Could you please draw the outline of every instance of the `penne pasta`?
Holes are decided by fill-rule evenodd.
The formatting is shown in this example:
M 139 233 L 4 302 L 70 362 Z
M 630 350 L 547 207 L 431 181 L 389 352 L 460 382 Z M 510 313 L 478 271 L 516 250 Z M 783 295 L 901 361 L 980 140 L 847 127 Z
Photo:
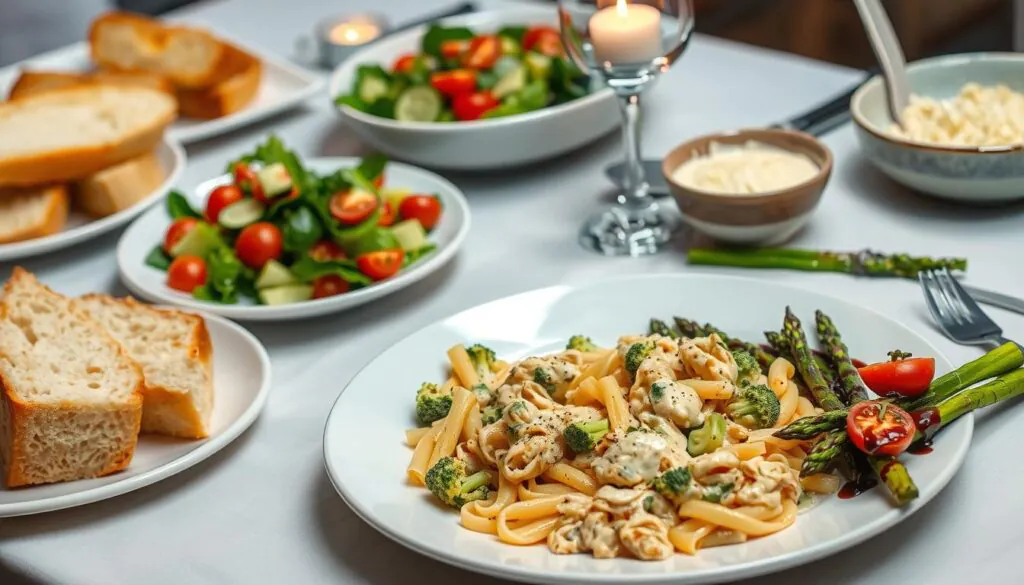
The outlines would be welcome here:
M 453 372 L 464 388 L 472 388 L 480 384 L 479 378 L 474 368 L 467 352 L 464 346 L 460 344 L 448 349 L 448 355 L 449 361 Z
M 474 394 L 462 387 L 457 387 L 453 393 L 452 405 L 438 435 L 428 463 L 428 468 L 433 466 L 439 459 L 453 454 L 467 417 L 471 408 L 476 409 L 476 399 Z

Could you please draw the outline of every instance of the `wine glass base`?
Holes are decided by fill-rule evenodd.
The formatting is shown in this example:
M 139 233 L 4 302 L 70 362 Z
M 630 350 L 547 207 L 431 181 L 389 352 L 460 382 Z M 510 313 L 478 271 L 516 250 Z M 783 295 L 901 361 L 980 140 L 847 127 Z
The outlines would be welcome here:
M 622 205 L 613 205 L 590 217 L 580 230 L 579 241 L 584 248 L 609 256 L 640 256 L 654 254 L 666 248 L 679 227 L 679 217 L 673 208 L 653 203 L 647 207 L 633 208 Z

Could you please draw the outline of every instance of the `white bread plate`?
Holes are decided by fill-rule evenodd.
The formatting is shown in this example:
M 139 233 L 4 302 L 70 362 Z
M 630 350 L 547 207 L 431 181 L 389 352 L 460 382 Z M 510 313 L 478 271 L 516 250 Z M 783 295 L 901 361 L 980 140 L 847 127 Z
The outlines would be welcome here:
M 141 435 L 130 465 L 123 471 L 99 478 L 12 489 L 0 488 L 0 518 L 41 513 L 78 506 L 114 497 L 146 486 L 186 470 L 216 453 L 233 441 L 255 421 L 264 405 L 271 386 L 271 364 L 266 350 L 256 337 L 238 325 L 220 317 L 201 313 L 205 320 L 213 345 L 214 403 L 209 437 L 201 440 L 178 439 L 146 434 Z
M 165 174 L 165 179 L 156 189 L 141 199 L 133 206 L 103 218 L 95 219 L 80 210 L 72 208 L 62 231 L 48 236 L 12 243 L 0 244 L 0 261 L 11 261 L 61 250 L 101 235 L 124 225 L 129 222 L 155 203 L 163 199 L 168 190 L 179 180 L 186 163 L 186 157 L 183 149 L 175 140 L 168 138 L 167 134 L 157 146 L 155 154 Z
M 466 122 L 412 122 L 389 119 L 364 113 L 348 106 L 336 107 L 339 113 L 353 131 L 375 148 L 397 159 L 431 168 L 458 170 L 476 170 L 512 167 L 550 159 L 582 147 L 617 128 L 621 119 L 614 94 L 607 87 L 578 99 L 519 115 Z M 366 64 L 381 64 L 386 67 L 402 54 L 418 51 L 427 26 L 420 26 L 399 33 L 372 44 L 349 58 L 334 71 L 328 83 L 331 102 L 338 96 L 350 93 L 358 66 Z M 482 11 L 439 21 L 442 26 L 465 26 L 480 32 L 496 31 L 503 26 L 546 24 L 558 27 L 557 13 L 554 7 L 525 5 L 500 9 Z

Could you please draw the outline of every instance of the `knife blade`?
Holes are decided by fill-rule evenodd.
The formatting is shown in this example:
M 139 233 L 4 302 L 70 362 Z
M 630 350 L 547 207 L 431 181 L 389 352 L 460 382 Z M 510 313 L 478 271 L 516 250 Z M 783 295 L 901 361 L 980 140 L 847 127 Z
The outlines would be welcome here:
M 977 301 L 983 303 L 1021 314 L 1024 314 L 1024 299 L 1016 298 L 1011 296 L 982 289 L 961 283 L 961 285 L 968 294 Z

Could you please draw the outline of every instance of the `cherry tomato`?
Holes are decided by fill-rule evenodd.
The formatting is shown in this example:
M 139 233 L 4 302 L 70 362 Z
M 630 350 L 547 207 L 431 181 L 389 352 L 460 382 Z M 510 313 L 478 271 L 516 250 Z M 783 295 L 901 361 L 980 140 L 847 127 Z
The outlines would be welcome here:
M 523 39 L 523 49 L 527 51 L 532 50 L 553 57 L 560 56 L 564 53 L 559 32 L 554 28 L 546 26 L 530 27 L 525 33 Z
M 847 419 L 847 432 L 854 445 L 862 451 L 870 455 L 897 456 L 908 448 L 916 433 L 916 426 L 910 414 L 893 404 L 880 401 L 864 401 L 851 406 Z
M 416 55 L 412 53 L 407 53 L 396 59 L 392 67 L 392 70 L 397 73 L 407 74 L 411 72 L 415 65 Z
M 404 251 L 399 248 L 393 249 L 381 250 L 361 255 L 356 258 L 356 263 L 359 270 L 372 279 L 376 281 L 383 280 L 395 275 L 401 267 L 404 257 Z
M 168 286 L 173 289 L 185 292 L 192 293 L 194 289 L 205 284 L 207 277 L 207 267 L 205 261 L 200 257 L 184 255 L 175 259 L 168 268 Z
M 200 222 L 197 218 L 184 217 L 178 219 L 173 222 L 166 233 L 163 248 L 170 255 L 172 248 Z
M 313 283 L 313 298 L 318 299 L 338 295 L 347 292 L 350 288 L 350 284 L 339 276 L 335 275 L 324 275 L 315 279 Z
M 378 205 L 378 198 L 373 194 L 364 190 L 354 189 L 354 190 L 336 193 L 329 202 L 330 212 L 339 222 L 349 225 L 354 225 L 365 221 L 376 209 Z
M 262 187 L 258 179 L 255 171 L 246 163 L 236 163 L 233 172 L 234 183 L 240 187 L 242 191 L 249 194 L 254 198 L 262 202 L 266 202 Z
M 379 214 L 378 225 L 384 227 L 390 226 L 394 224 L 396 216 L 395 212 L 390 202 L 385 202 L 381 209 L 381 213 Z
M 502 52 L 501 40 L 495 35 L 482 35 L 473 38 L 470 43 L 467 50 L 462 56 L 461 60 L 464 67 L 476 69 L 488 69 L 492 67 L 501 56 Z
M 383 171 L 373 179 L 372 183 L 376 189 L 380 189 L 383 187 L 385 180 L 384 172 Z
M 212 223 L 216 223 L 221 212 L 227 207 L 234 203 L 243 199 L 244 195 L 240 187 L 234 184 L 220 186 L 214 189 L 210 194 L 208 198 L 205 213 L 206 219 Z
M 270 260 L 276 260 L 281 256 L 283 249 L 283 239 L 282 234 L 278 227 L 268 222 L 259 222 L 246 226 L 240 233 L 235 243 L 235 252 L 243 264 L 255 269 L 260 269 Z
M 336 244 L 332 241 L 328 240 L 321 240 L 312 246 L 309 251 L 309 256 L 314 260 L 321 262 L 343 260 L 347 258 L 343 250 Z
M 436 197 L 425 195 L 411 195 L 403 199 L 399 206 L 399 215 L 404 219 L 416 219 L 427 230 L 433 229 L 436 225 L 440 217 L 442 210 L 441 204 Z
M 935 358 L 910 358 L 867 365 L 857 370 L 866 385 L 873 391 L 881 396 L 896 395 L 910 397 L 919 396 L 927 390 L 934 376 L 935 370 Z
M 458 120 L 467 121 L 480 119 L 486 112 L 492 110 L 500 104 L 499 100 L 489 91 L 455 95 L 452 102 L 452 109 L 453 113 Z
M 447 40 L 441 42 L 440 49 L 443 58 L 448 59 L 455 59 L 461 56 L 464 51 L 468 48 L 469 44 L 468 40 Z
M 472 92 L 476 89 L 476 73 L 468 69 L 454 69 L 456 70 L 437 72 L 431 74 L 430 81 L 431 86 L 441 93 L 449 97 Z

